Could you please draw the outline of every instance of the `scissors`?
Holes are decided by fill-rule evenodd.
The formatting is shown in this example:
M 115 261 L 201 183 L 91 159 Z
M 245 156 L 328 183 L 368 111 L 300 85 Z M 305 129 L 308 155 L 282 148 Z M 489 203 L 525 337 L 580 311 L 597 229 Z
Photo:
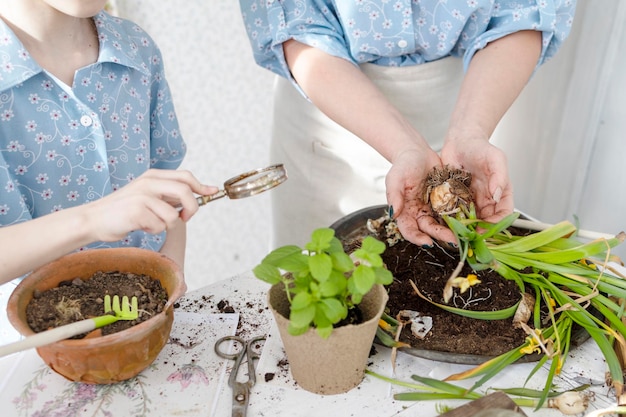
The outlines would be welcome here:
M 247 341 L 240 337 L 236 336 L 226 336 L 219 339 L 215 344 L 215 353 L 219 356 L 225 359 L 235 360 L 235 363 L 231 371 L 228 383 L 233 392 L 232 413 L 232 417 L 245 417 L 249 401 L 250 390 L 256 381 L 256 373 L 254 360 L 259 359 L 260 355 L 255 349 L 257 342 L 266 340 L 266 336 L 261 336 L 255 337 Z M 245 382 L 237 382 L 238 372 L 245 356 L 247 356 L 248 374 L 248 380 Z M 221 346 L 232 340 L 239 345 L 235 353 L 226 353 Z

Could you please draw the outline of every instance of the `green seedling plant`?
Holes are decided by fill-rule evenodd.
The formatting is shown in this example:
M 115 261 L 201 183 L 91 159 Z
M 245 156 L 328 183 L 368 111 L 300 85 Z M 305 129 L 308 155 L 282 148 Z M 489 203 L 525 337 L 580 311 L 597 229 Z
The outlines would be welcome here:
M 335 236 L 335 231 L 330 228 L 320 228 L 312 231 L 311 240 L 303 248 L 296 245 L 282 246 L 269 253 L 252 271 L 256 277 L 272 285 L 283 282 L 290 306 L 289 325 L 288 330 L 291 335 L 303 334 L 313 327 L 322 338 L 328 338 L 334 327 L 348 316 L 349 311 L 361 303 L 363 298 L 376 284 L 389 285 L 393 279 L 391 272 L 385 267 L 381 255 L 386 247 L 384 243 L 371 236 L 366 237 L 362 242 L 360 247 L 350 254 L 346 253 L 342 244 Z

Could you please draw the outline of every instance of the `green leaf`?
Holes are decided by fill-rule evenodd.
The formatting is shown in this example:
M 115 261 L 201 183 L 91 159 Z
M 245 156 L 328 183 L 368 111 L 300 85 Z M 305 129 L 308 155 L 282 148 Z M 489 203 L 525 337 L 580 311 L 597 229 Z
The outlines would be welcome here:
M 333 330 L 333 327 L 331 326 L 325 326 L 321 327 L 317 327 L 316 330 L 318 334 L 321 338 L 326 339 L 330 336 Z
M 392 283 L 394 278 L 391 272 L 385 268 L 381 267 L 377 268 L 374 268 L 375 275 L 376 277 L 375 282 L 379 284 L 386 285 L 388 285 Z
M 316 310 L 313 322 L 314 327 L 319 328 L 332 327 L 333 321 L 328 317 L 326 315 L 324 311 L 321 307 L 321 301 L 316 304 Z
M 492 311 L 476 311 L 453 307 L 448 305 L 435 302 L 418 292 L 418 296 L 432 304 L 446 311 L 467 317 L 484 320 L 498 320 L 510 318 L 514 315 L 520 302 L 520 301 L 507 309 Z
M 353 261 L 350 256 L 342 251 L 343 252 L 335 252 L 331 253 L 332 264 L 333 268 L 341 272 L 348 272 L 353 270 L 355 266 Z
M 424 377 L 416 375 L 412 375 L 411 378 L 416 381 L 423 384 L 431 387 L 440 392 L 458 395 L 463 395 L 467 393 L 467 388 L 458 386 L 447 382 L 432 378 Z
M 464 399 L 475 399 L 471 396 L 460 396 L 455 394 L 441 393 L 419 392 L 406 392 L 404 393 L 398 393 L 393 395 L 394 400 L 401 401 L 424 401 L 441 400 Z
M 568 222 L 561 222 L 545 230 L 522 237 L 509 243 L 498 245 L 497 248 L 500 251 L 509 253 L 520 252 L 528 252 L 568 235 L 576 230 L 575 226 Z
M 301 254 L 303 250 L 299 247 L 294 245 L 286 245 L 273 250 L 267 255 L 266 255 L 262 261 L 262 263 L 267 263 L 279 267 L 281 261 L 285 258 L 291 257 L 295 254 Z
M 315 304 L 309 304 L 308 306 L 302 309 L 296 309 L 292 308 L 290 314 L 290 322 L 294 327 L 299 328 L 306 327 L 310 327 L 312 321 L 315 315 L 316 309 Z
M 305 333 L 310 329 L 309 325 L 302 327 L 295 327 L 291 321 L 288 325 L 288 333 L 294 336 L 300 335 Z
M 355 270 L 352 276 L 349 280 L 353 281 L 356 292 L 363 295 L 370 291 L 376 280 L 376 276 L 372 268 L 363 265 L 359 265 Z
M 347 315 L 348 311 L 347 307 L 338 300 L 333 298 L 329 298 L 323 299 L 318 303 L 318 308 L 331 323 L 334 324 L 345 318 Z
M 497 223 L 492 225 L 487 224 L 480 222 L 477 226 L 486 229 L 486 231 L 482 233 L 482 238 L 487 239 L 505 230 L 512 225 L 515 220 L 520 216 L 520 212 L 514 212 L 507 216 Z
M 400 347 L 404 345 L 403 343 L 397 341 L 389 334 L 379 326 L 376 331 L 376 337 L 381 344 L 385 346 L 390 348 L 395 347 Z
M 317 253 L 309 257 L 309 266 L 311 274 L 314 278 L 320 282 L 326 281 L 330 276 L 332 268 L 332 259 L 328 254 L 324 253 Z
M 350 300 L 352 305 L 356 305 L 360 304 L 363 298 L 363 295 L 354 291 L 352 291 L 350 295 Z
M 294 253 L 291 255 L 283 258 L 276 262 L 275 265 L 282 270 L 296 274 L 304 273 L 308 273 L 309 266 L 308 262 L 309 256 L 302 253 Z
M 482 239 L 475 239 L 472 243 L 473 252 L 475 257 L 477 261 L 483 264 L 489 264 L 493 261 L 494 257 L 490 250 L 488 248 L 484 240 Z
M 253 270 L 254 275 L 261 280 L 273 285 L 278 283 L 282 281 L 282 276 L 278 268 L 269 264 L 263 263 L 257 265 Z
M 321 297 L 333 297 L 337 296 L 341 294 L 346 290 L 348 281 L 343 274 L 336 271 L 333 271 L 330 278 L 319 285 L 319 289 Z
M 345 253 L 344 250 L 343 245 L 339 239 L 335 237 L 333 237 L 330 241 L 329 247 L 326 250 L 326 252 L 331 253 Z
M 330 228 L 320 228 L 313 231 L 311 237 L 311 241 L 306 244 L 305 248 L 311 252 L 318 253 L 324 252 L 331 247 L 331 242 L 335 234 L 334 230 Z
M 386 245 L 382 242 L 371 236 L 366 236 L 363 240 L 361 245 L 361 249 L 369 253 L 379 255 L 383 253 L 386 249 Z
M 363 249 L 358 249 L 353 252 L 353 256 L 361 261 L 366 264 L 375 267 L 381 267 L 383 264 L 382 257 L 377 254 L 368 252 Z
M 453 233 L 459 238 L 463 240 L 472 240 L 476 237 L 476 232 L 465 225 L 460 221 L 450 216 L 444 215 L 443 218 L 446 223 Z
M 583 244 L 577 247 L 563 250 L 544 252 L 530 252 L 518 253 L 517 255 L 526 259 L 531 259 L 545 262 L 553 264 L 563 264 L 594 256 L 607 250 L 609 246 L 613 247 L 620 242 L 616 239 L 610 239 L 606 240 L 598 240 Z M 498 248 L 499 252 L 502 248 Z
M 540 398 L 545 394 L 543 390 L 542 391 L 526 388 L 493 388 L 494 390 L 501 391 L 507 394 L 511 395 L 524 397 L 531 398 Z M 590 387 L 589 383 L 584 385 L 581 385 L 572 389 L 568 389 L 568 391 L 582 391 Z M 558 391 L 551 391 L 548 393 L 548 397 L 554 397 L 559 395 L 563 393 Z
M 310 293 L 302 291 L 295 295 L 292 301 L 291 308 L 295 310 L 301 310 L 307 307 L 312 303 L 313 299 L 313 298 Z

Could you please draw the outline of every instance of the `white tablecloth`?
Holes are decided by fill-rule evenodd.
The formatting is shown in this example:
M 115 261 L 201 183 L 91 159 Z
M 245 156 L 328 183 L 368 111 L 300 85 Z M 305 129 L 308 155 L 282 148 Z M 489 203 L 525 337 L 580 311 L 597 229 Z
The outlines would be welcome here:
M 326 396 L 316 395 L 298 388 L 281 360 L 285 358 L 281 342 L 264 298 L 269 286 L 246 273 L 216 283 L 192 292 L 180 299 L 176 309 L 172 338 L 155 363 L 137 377 L 123 383 L 106 386 L 92 386 L 69 382 L 48 369 L 33 350 L 0 359 L 0 400 L 3 416 L 60 416 L 73 415 L 106 416 L 210 416 L 225 417 L 231 415 L 231 391 L 226 382 L 232 363 L 215 356 L 212 346 L 218 337 L 235 333 L 245 338 L 263 335 L 268 337 L 257 367 L 257 382 L 251 393 L 248 416 L 294 417 L 321 416 L 431 417 L 439 414 L 436 409 L 442 405 L 453 407 L 461 405 L 464 401 L 444 401 L 409 402 L 393 400 L 393 393 L 408 391 L 367 375 L 358 387 L 345 394 Z M 613 405 L 615 401 L 605 383 L 605 363 L 593 341 L 589 340 L 571 352 L 561 374 L 555 382 L 560 391 L 591 382 L 595 395 L 588 411 Z M 409 382 L 412 374 L 441 378 L 470 367 L 422 359 L 400 352 L 397 359 L 396 377 Z M 504 388 L 521 387 L 535 364 L 515 364 L 489 382 L 489 387 Z M 369 369 L 388 376 L 392 374 L 389 349 L 376 345 L 376 353 L 370 359 Z M 542 389 L 547 370 L 542 369 L 525 385 L 529 388 Z M 529 416 L 562 416 L 557 410 L 542 409 L 538 411 L 527 408 L 523 411 Z

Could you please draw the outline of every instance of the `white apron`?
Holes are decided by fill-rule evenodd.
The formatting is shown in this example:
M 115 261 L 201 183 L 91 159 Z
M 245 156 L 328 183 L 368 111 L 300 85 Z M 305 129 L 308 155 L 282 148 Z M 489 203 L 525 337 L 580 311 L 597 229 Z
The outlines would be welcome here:
M 392 165 L 370 146 L 326 116 L 300 94 L 288 80 L 277 76 L 274 87 L 273 127 L 270 152 L 271 163 L 284 163 L 288 174 L 288 180 L 271 192 L 272 216 L 272 234 L 270 242 L 272 248 L 288 244 L 302 245 L 308 241 L 313 230 L 319 227 L 327 227 L 340 218 L 359 209 L 375 205 L 386 204 L 385 176 Z M 463 75 L 461 59 L 451 57 L 425 64 L 405 67 L 383 67 L 371 64 L 362 64 L 361 69 L 429 142 L 435 151 L 440 152 L 453 107 L 457 97 Z

